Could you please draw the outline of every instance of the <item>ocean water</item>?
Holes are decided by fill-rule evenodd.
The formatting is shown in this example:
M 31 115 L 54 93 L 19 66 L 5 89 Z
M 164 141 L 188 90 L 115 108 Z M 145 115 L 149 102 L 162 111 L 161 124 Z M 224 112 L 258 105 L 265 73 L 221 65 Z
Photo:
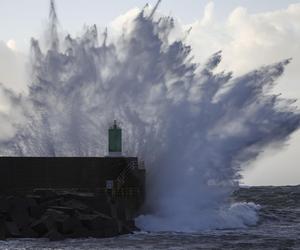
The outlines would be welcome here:
M 234 194 L 233 199 L 237 201 L 242 201 L 253 202 L 260 205 L 259 216 L 259 221 L 257 225 L 241 229 L 229 229 L 200 231 L 196 233 L 164 232 L 165 233 L 136 232 L 135 234 L 105 239 L 85 239 L 67 240 L 56 242 L 51 242 L 46 239 L 16 239 L 0 242 L 0 249 L 14 249 L 21 250 L 34 249 L 38 250 L 55 249 L 64 249 L 68 250 L 75 249 L 87 249 L 91 250 L 98 249 L 265 249 L 300 249 L 300 186 L 287 186 L 285 187 L 258 187 L 242 188 Z

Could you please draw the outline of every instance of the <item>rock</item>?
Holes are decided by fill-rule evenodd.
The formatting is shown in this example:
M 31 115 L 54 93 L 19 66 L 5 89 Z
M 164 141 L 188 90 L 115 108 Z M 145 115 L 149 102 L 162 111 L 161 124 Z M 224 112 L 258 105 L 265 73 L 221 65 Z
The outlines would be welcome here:
M 106 220 L 104 226 L 104 233 L 105 237 L 112 237 L 120 235 L 122 231 L 121 225 L 118 220 L 114 219 L 110 219 L 112 220 Z
M 84 227 L 76 227 L 73 232 L 73 234 L 72 232 L 69 236 L 68 234 L 68 237 L 73 238 L 86 238 L 92 236 L 89 230 L 88 230 Z
M 129 234 L 134 232 L 135 231 L 140 231 L 136 226 L 134 220 L 129 220 L 122 223 L 122 233 L 125 234 Z
M 0 240 L 6 240 L 7 236 L 7 234 L 6 231 L 7 233 L 6 227 L 4 223 L 0 223 Z
M 15 224 L 17 223 L 11 222 L 5 222 L 6 229 L 9 235 L 9 237 L 20 237 L 21 235 L 21 233 L 17 225 Z
M 34 206 L 29 207 L 28 211 L 30 216 L 36 219 L 42 218 L 41 217 L 45 212 L 45 208 L 42 207 L 38 205 Z
M 103 237 L 104 233 L 104 220 L 107 220 L 105 219 L 104 219 L 98 215 L 80 215 L 79 218 L 83 226 L 89 230 L 90 231 L 97 232 L 101 234 Z
M 26 198 L 28 206 L 29 207 L 37 206 L 38 204 L 37 200 L 33 197 L 27 196 L 26 197 Z
M 104 231 L 105 230 L 97 230 L 93 231 L 89 230 L 89 237 L 96 238 L 104 238 L 106 237 Z
M 65 238 L 76 238 L 93 237 L 98 238 L 109 237 L 113 237 L 121 234 L 130 233 L 137 230 L 133 221 L 130 207 L 130 203 L 125 200 L 117 200 L 113 201 L 105 194 L 93 194 L 83 195 L 75 193 L 67 193 L 60 194 L 48 189 L 39 189 L 34 191 L 34 195 L 18 196 L 0 197 L 0 240 L 9 237 L 24 237 L 28 238 L 45 237 L 51 240 L 61 240 Z
M 27 199 L 23 197 L 13 196 L 9 196 L 7 200 L 11 209 L 17 210 L 21 210 L 20 211 L 28 208 L 29 205 Z
M 58 231 L 58 232 L 63 234 L 67 233 L 65 227 L 66 229 L 66 223 L 69 221 L 70 217 L 70 216 L 62 211 L 56 209 L 50 208 L 52 209 L 47 209 L 45 216 L 49 216 L 51 219 L 53 223 L 49 228 L 49 223 L 48 226 L 49 231 L 54 230 Z M 74 224 L 70 225 L 73 226 L 74 226 Z
M 38 233 L 33 230 L 33 229 L 29 227 L 24 227 L 26 228 L 21 229 L 21 236 L 27 238 L 36 238 L 40 235 Z
M 41 219 L 35 222 L 31 225 L 31 229 L 35 231 L 39 236 L 43 236 L 44 235 L 49 231 L 56 229 L 55 224 L 53 220 L 50 216 L 43 216 Z
M 8 211 L 10 206 L 8 200 L 4 198 L 0 198 L 0 213 L 4 213 Z
M 62 201 L 63 201 L 63 198 L 61 197 L 55 197 L 55 199 L 48 199 L 48 200 L 41 203 L 40 202 L 40 206 L 44 207 L 42 208 L 47 208 L 51 206 L 60 206 Z
M 26 198 L 30 200 L 34 200 L 36 203 L 37 204 L 41 203 L 42 201 L 42 197 L 39 195 L 26 195 Z
M 64 234 L 71 234 L 83 227 L 83 226 L 79 219 L 75 217 L 71 216 L 73 217 L 69 217 L 63 221 L 61 223 L 59 227 L 59 231 Z
M 48 209 L 47 209 L 44 215 L 47 216 L 51 217 L 51 219 L 55 222 L 65 221 L 69 216 L 62 211 L 56 209 L 50 208 Z
M 42 200 L 52 199 L 56 197 L 57 197 L 57 193 L 54 190 L 50 189 L 35 189 L 33 192 L 34 196 L 35 195 L 39 196 L 44 199 Z
M 101 215 L 96 215 L 98 216 L 85 217 L 82 218 L 84 222 L 83 224 L 92 232 L 94 237 L 111 237 L 119 235 L 122 231 L 122 223 L 116 219 Z
M 43 234 L 43 238 L 47 238 L 51 241 L 57 241 L 64 240 L 65 238 L 64 236 L 57 231 L 56 230 L 52 230 L 50 231 L 44 235 Z
M 60 211 L 71 216 L 73 216 L 75 213 L 76 212 L 73 208 L 61 206 L 51 206 L 48 208 L 52 209 L 56 209 L 54 210 Z
M 15 222 L 19 228 L 21 228 L 29 225 L 32 221 L 30 217 L 29 218 L 28 210 L 29 204 L 27 199 L 22 197 L 15 196 L 13 197 L 9 197 L 8 200 L 9 206 L 9 210 L 7 213 L 11 220 Z
M 31 229 L 35 231 L 39 236 L 45 235 L 48 231 L 48 229 L 46 223 L 45 224 L 43 220 L 41 220 L 36 222 L 31 226 Z
M 96 195 L 93 193 L 88 193 L 70 192 L 66 191 L 61 194 L 62 198 L 63 197 L 67 200 L 72 200 L 72 199 L 81 201 L 85 201 L 86 203 L 86 201 L 95 200 Z
M 74 194 L 71 196 L 65 196 L 68 197 L 72 197 L 72 199 L 77 200 L 85 204 L 89 209 L 94 210 L 95 210 L 104 214 L 111 215 L 111 210 L 110 203 L 106 194 L 99 194 L 95 195 L 88 194 L 90 195 L 84 196 L 80 195 L 76 196 Z
M 106 215 L 102 214 L 96 214 L 92 215 L 80 215 L 79 217 L 82 223 L 90 232 L 90 236 L 97 238 L 110 237 L 116 236 L 119 235 L 122 230 L 118 221 Z
M 85 210 L 85 211 L 89 210 L 88 206 L 87 206 L 83 203 L 77 200 L 72 199 L 72 200 L 63 201 L 62 204 L 63 206 L 78 210 Z
M 16 224 L 19 228 L 23 228 L 26 227 L 32 223 L 32 220 L 28 214 L 28 210 L 24 209 L 25 210 L 14 210 L 10 212 L 10 216 L 11 218 Z

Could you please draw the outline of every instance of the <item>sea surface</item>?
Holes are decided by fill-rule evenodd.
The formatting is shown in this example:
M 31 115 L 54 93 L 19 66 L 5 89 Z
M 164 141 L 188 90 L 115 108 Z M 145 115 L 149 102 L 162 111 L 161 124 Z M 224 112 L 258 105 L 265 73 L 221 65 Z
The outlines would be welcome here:
M 11 240 L 0 242 L 0 249 L 15 249 L 19 250 L 44 249 L 86 249 L 90 250 L 97 249 L 265 249 L 300 249 L 300 186 L 288 187 L 257 187 L 241 188 L 234 196 L 235 201 L 242 201 L 253 202 L 262 206 L 259 212 L 260 220 L 257 225 L 246 229 L 224 230 L 215 230 L 192 234 L 186 233 L 153 233 L 141 232 L 129 235 L 106 239 L 91 239 L 69 240 L 58 242 L 50 242 L 45 239 L 25 239 Z

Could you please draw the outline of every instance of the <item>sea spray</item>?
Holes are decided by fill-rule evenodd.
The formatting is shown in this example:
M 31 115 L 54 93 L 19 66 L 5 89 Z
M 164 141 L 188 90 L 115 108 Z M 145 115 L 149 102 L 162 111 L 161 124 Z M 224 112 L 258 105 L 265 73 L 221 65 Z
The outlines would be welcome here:
M 285 142 L 300 125 L 300 113 L 293 105 L 293 101 L 270 93 L 277 79 L 282 75 L 290 59 L 264 67 L 234 79 L 232 72 L 213 73 L 221 60 L 221 52 L 216 53 L 203 65 L 199 65 L 193 61 L 192 48 L 179 39 L 168 39 L 176 24 L 173 18 L 161 16 L 155 13 L 158 5 L 153 9 L 147 6 L 137 15 L 116 41 L 109 41 L 107 30 L 100 36 L 96 26 L 86 27 L 82 36 L 74 38 L 67 34 L 62 40 L 59 36 L 54 1 L 51 1 L 50 22 L 46 38 L 47 42 L 43 47 L 37 39 L 32 39 L 31 54 L 31 80 L 28 96 L 19 96 L 10 91 L 8 96 L 25 119 L 14 120 L 10 123 L 16 133 L 8 139 L 2 140 L 0 147 L 2 155 L 19 156 L 104 156 L 107 152 L 107 129 L 113 120 L 119 120 L 124 130 L 124 151 L 127 156 L 137 156 L 145 161 L 147 170 L 147 196 L 145 204 L 145 214 L 137 218 L 136 223 L 141 229 L 156 231 L 196 231 L 204 229 L 245 227 L 256 223 L 258 219 L 256 212 L 258 205 L 244 203 L 232 204 L 231 194 L 238 186 L 241 169 L 249 162 L 254 160 L 266 146 Z

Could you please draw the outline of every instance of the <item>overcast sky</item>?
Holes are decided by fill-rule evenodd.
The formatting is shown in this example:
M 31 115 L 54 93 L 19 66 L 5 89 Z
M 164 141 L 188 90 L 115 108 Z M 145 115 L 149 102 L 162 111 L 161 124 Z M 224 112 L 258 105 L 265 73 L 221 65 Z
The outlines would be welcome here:
M 289 67 L 276 90 L 289 97 L 300 98 L 300 0 L 217 0 L 213 1 L 201 0 L 163 0 L 159 10 L 166 14 L 170 14 L 178 19 L 182 25 L 194 27 L 187 42 L 191 44 L 197 60 L 202 61 L 210 54 L 223 49 L 224 61 L 220 67 L 226 69 L 231 69 L 238 75 L 262 65 L 276 62 L 283 59 L 293 57 L 293 62 Z M 49 0 L 0 0 L 0 81 L 16 90 L 26 90 L 26 76 L 24 66 L 29 49 L 29 41 L 32 36 L 37 37 L 41 36 L 48 14 Z M 108 1 L 92 0 L 56 0 L 61 27 L 73 34 L 79 32 L 84 24 L 97 24 L 100 28 L 111 27 L 114 20 L 134 8 L 141 8 L 148 2 L 139 0 L 112 0 Z M 300 133 L 298 132 L 291 138 L 290 145 L 280 152 L 267 151 L 263 157 L 247 170 L 244 181 L 247 184 L 267 185 L 300 184 L 300 159 L 299 155 L 300 141 Z M 5 108 L 5 102 L 0 99 L 0 111 Z M 156 1 L 147 1 L 154 6 Z

